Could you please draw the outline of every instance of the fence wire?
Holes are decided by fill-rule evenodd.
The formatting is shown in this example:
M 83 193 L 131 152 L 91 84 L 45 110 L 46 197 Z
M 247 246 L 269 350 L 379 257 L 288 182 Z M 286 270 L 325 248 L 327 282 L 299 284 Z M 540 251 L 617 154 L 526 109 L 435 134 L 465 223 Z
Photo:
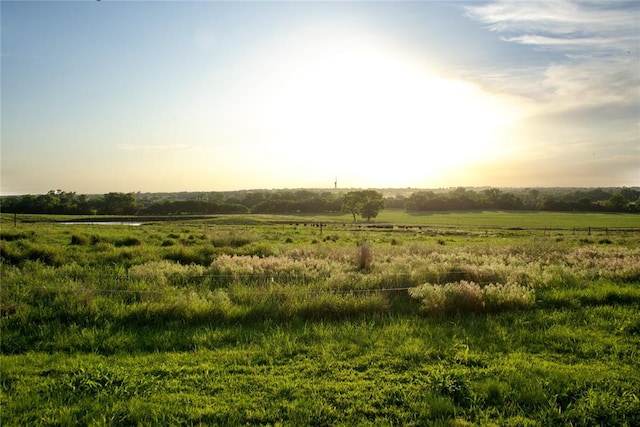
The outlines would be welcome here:
M 315 276 L 311 277 L 262 274 L 229 274 L 225 275 L 215 274 L 205 274 L 203 275 L 192 275 L 180 276 L 179 280 L 184 283 L 190 279 L 223 279 L 230 284 L 244 285 L 248 289 L 264 293 L 275 294 L 305 293 L 310 295 L 327 294 L 344 294 L 398 292 L 405 292 L 416 286 L 370 288 L 330 289 L 295 289 L 295 287 L 309 285 L 314 281 L 331 278 L 330 274 Z M 58 286 L 36 286 L 18 283 L 0 283 L 0 290 L 9 288 L 33 291 L 35 290 L 60 293 L 86 292 L 104 294 L 153 294 L 188 293 L 194 290 L 175 286 L 169 289 L 148 290 L 88 287 L 76 287 L 62 288 Z M 117 276 L 101 273 L 96 273 L 80 279 L 73 277 L 67 278 L 76 282 L 85 280 L 92 277 L 103 278 L 112 278 L 118 283 L 135 283 L 141 281 L 148 280 L 143 277 Z M 383 274 L 383 279 L 387 280 L 404 278 L 412 275 L 412 273 Z M 443 276 L 460 275 L 468 274 L 470 272 L 463 270 L 451 270 L 442 274 Z M 262 286 L 267 284 L 290 285 L 289 289 L 274 289 Z M 301 283 L 299 282 L 292 284 L 286 282 L 282 283 L 276 280 L 285 278 L 292 280 L 306 279 Z M 467 280 L 482 286 L 496 283 L 496 281 L 481 281 Z M 224 289 L 229 289 L 229 287 L 214 287 L 209 290 Z M 166 276 L 167 280 L 171 280 L 171 276 Z M 424 283 L 431 283 L 424 278 Z M 243 280 L 250 283 L 243 284 Z M 439 281 L 436 285 L 443 285 Z

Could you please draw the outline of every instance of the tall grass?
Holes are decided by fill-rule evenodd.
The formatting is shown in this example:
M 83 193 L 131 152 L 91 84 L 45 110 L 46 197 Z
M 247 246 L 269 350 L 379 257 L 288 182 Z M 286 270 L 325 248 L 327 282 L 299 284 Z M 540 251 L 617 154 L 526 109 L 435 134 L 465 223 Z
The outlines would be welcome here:
M 323 239 L 317 228 L 243 224 L 241 228 L 226 226 L 206 229 L 202 224 L 174 223 L 163 225 L 106 228 L 33 224 L 24 229 L 0 231 L 2 285 L 0 291 L 0 401 L 3 425 L 91 424 L 326 425 L 640 425 L 638 357 L 640 321 L 640 246 L 637 237 L 611 237 L 611 244 L 582 241 L 583 236 L 485 236 L 481 233 L 433 236 L 419 231 L 358 230 L 327 226 L 324 231 L 339 238 Z
M 443 285 L 425 284 L 409 289 L 409 295 L 421 302 L 421 308 L 425 313 L 436 314 L 451 312 L 463 313 L 468 312 L 480 312 L 484 311 L 493 312 L 512 309 L 522 309 L 532 307 L 535 302 L 535 295 L 532 289 L 520 285 L 516 283 L 496 284 L 492 283 L 482 287 L 476 283 L 463 281 Z

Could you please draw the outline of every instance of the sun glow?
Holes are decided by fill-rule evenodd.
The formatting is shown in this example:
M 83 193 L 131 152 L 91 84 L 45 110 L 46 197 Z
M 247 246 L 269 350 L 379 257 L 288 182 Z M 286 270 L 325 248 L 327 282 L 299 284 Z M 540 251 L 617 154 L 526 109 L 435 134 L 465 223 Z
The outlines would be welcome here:
M 274 135 L 275 145 L 287 150 L 314 149 L 333 154 L 327 160 L 338 173 L 349 171 L 355 176 L 366 176 L 371 183 L 371 175 L 380 176 L 380 182 L 389 185 L 415 185 L 441 179 L 450 171 L 495 153 L 495 138 L 500 129 L 514 119 L 514 115 L 501 100 L 466 82 L 445 78 L 395 54 L 379 50 L 342 48 L 326 51 L 314 59 L 288 64 L 288 79 L 278 90 L 277 102 L 273 103 L 270 119 L 278 122 L 280 131 Z

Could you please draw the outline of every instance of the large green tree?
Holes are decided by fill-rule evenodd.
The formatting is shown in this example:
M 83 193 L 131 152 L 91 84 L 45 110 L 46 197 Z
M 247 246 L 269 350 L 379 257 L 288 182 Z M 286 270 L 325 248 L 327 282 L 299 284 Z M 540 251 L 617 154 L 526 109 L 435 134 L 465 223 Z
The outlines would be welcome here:
M 102 214 L 121 215 L 131 215 L 136 213 L 137 209 L 137 204 L 135 196 L 133 193 L 110 192 L 104 195 L 102 199 Z
M 343 198 L 342 211 L 351 213 L 353 216 L 353 220 L 356 221 L 356 216 L 360 215 L 368 221 L 372 218 L 375 218 L 384 207 L 384 201 L 382 193 L 372 190 L 361 190 L 346 193 Z
M 629 203 L 623 194 L 622 190 L 618 190 L 609 198 L 607 202 L 606 202 L 608 206 L 612 208 L 616 211 L 622 211 L 626 210 L 628 203 Z

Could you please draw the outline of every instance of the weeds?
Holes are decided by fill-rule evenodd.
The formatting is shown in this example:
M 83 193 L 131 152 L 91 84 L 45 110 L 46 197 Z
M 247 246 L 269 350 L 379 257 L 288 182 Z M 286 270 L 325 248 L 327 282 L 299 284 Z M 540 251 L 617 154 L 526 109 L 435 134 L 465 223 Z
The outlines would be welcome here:
M 640 297 L 640 246 L 633 235 L 607 242 L 580 242 L 580 236 L 487 237 L 485 233 L 448 233 L 445 246 L 426 232 L 358 231 L 327 225 L 322 238 L 310 226 L 293 229 L 256 224 L 208 229 L 188 223 L 96 229 L 87 225 L 69 227 L 33 224 L 26 230 L 1 232 L 0 347 L 0 401 L 4 425 L 80 424 L 429 425 L 640 425 L 638 394 L 640 378 L 637 368 Z
M 500 284 L 491 283 L 483 287 L 473 282 L 461 281 L 443 285 L 425 284 L 409 289 L 410 296 L 420 301 L 422 312 L 430 314 L 476 312 L 486 311 L 495 312 L 511 309 L 521 309 L 532 307 L 535 302 L 535 295 L 532 289 L 514 283 Z
M 84 237 L 86 236 L 76 235 L 72 235 L 70 244 L 73 245 L 77 245 L 81 246 L 89 244 L 88 243 L 88 238 Z
M 134 246 L 138 246 L 142 244 L 142 243 L 138 238 L 134 237 L 125 237 L 125 238 L 117 240 L 114 244 L 116 247 L 120 247 L 125 246 L 125 247 Z

